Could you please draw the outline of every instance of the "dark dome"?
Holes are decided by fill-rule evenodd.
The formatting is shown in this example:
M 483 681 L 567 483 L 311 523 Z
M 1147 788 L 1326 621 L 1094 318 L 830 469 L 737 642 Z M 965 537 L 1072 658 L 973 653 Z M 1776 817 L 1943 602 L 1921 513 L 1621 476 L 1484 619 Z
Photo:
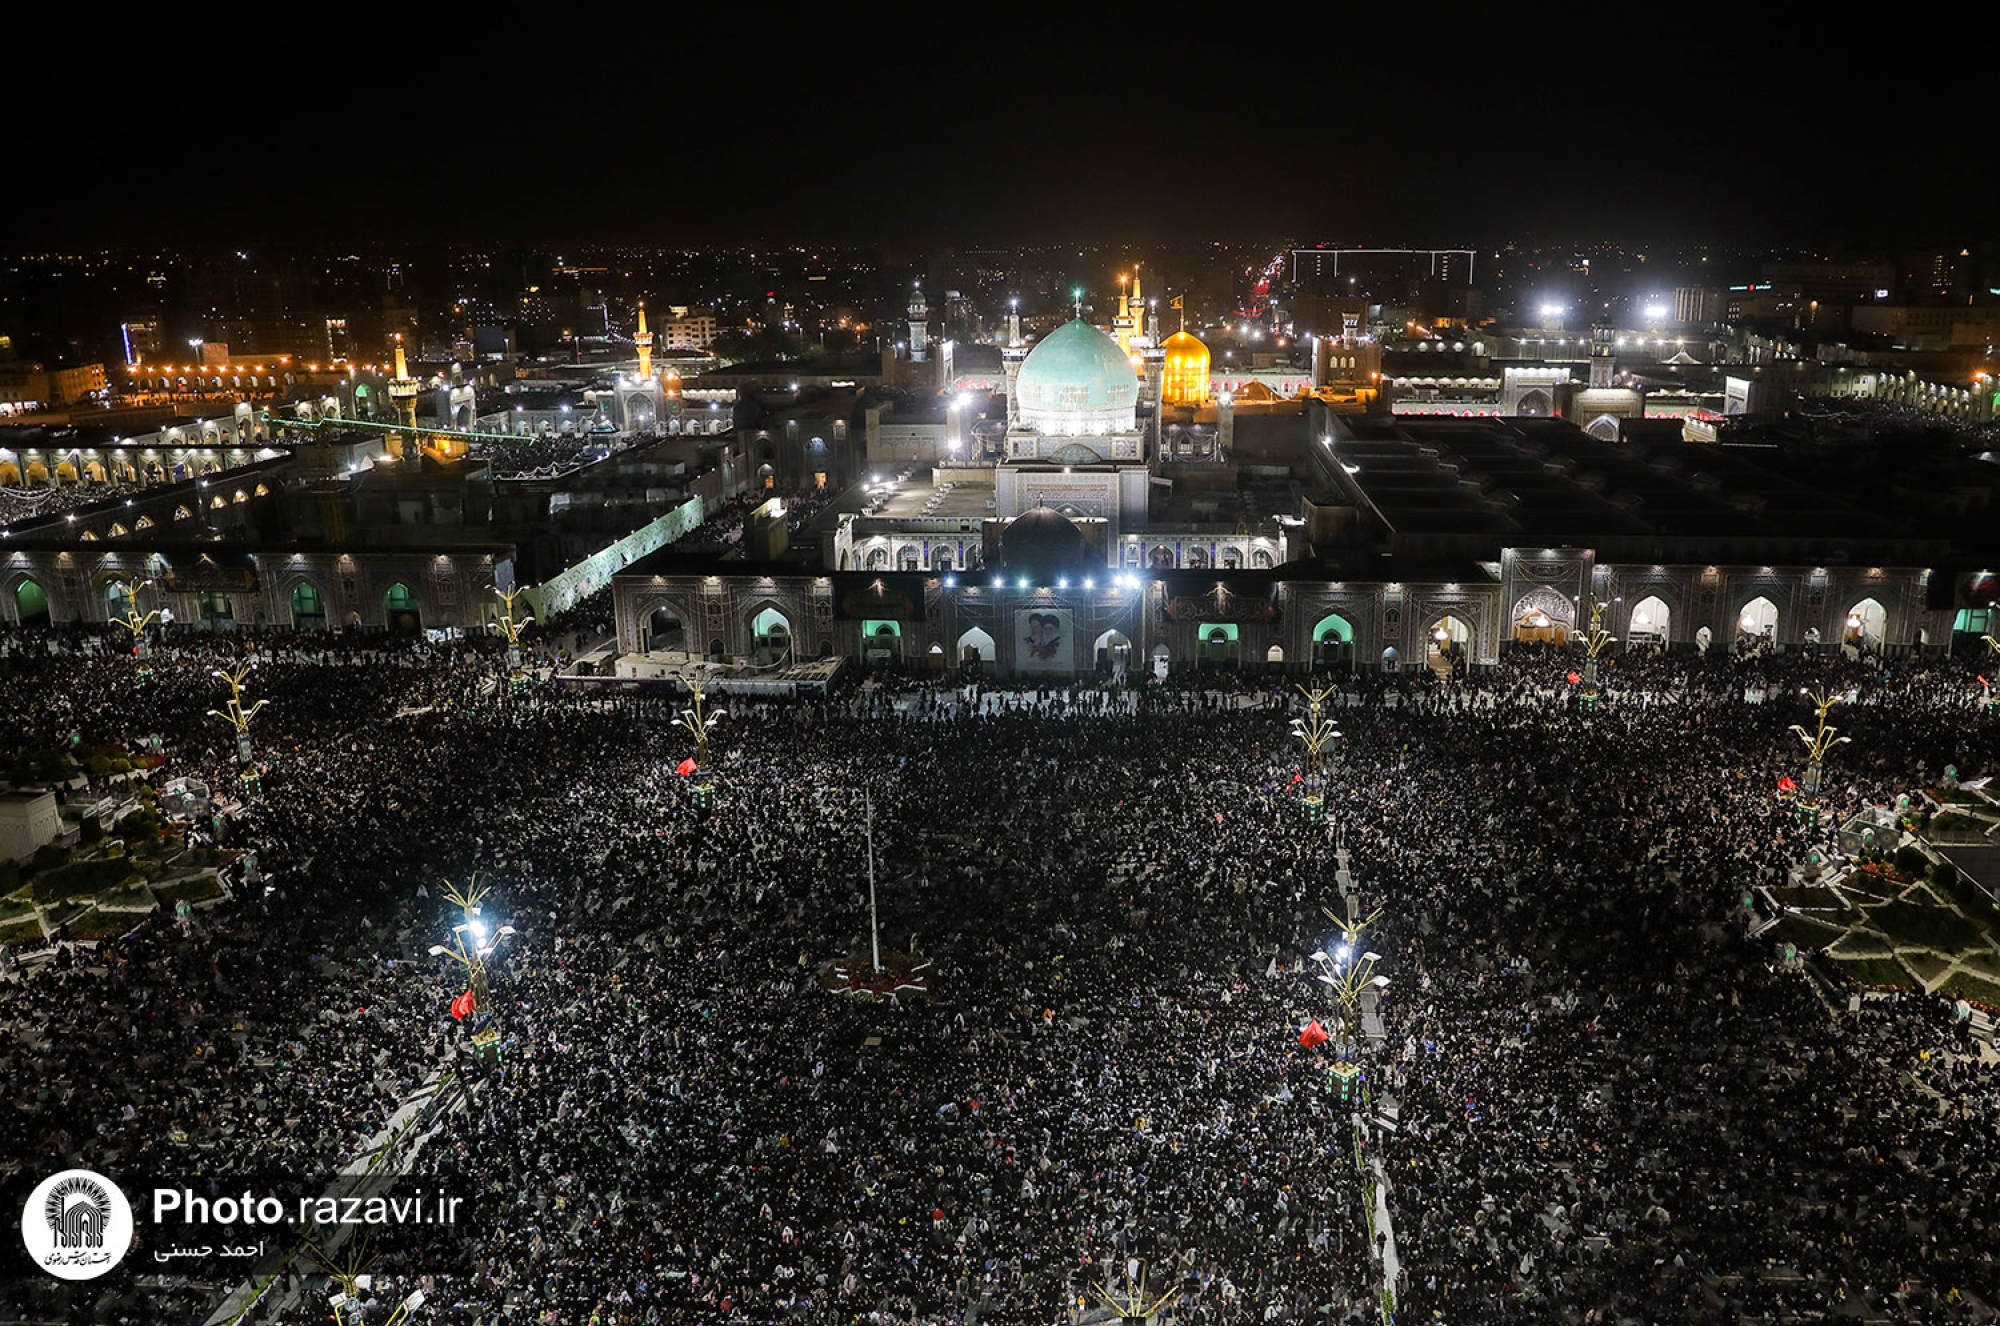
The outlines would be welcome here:
M 1036 507 L 1009 522 L 1001 536 L 1002 561 L 1007 570 L 1046 580 L 1080 569 L 1084 563 L 1085 541 L 1082 531 L 1062 514 L 1048 507 Z

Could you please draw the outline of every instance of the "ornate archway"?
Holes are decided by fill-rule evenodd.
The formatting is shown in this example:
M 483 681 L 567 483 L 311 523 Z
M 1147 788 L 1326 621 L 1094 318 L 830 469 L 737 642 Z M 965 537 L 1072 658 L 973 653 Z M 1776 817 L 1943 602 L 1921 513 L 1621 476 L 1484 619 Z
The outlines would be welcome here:
M 1671 626 L 1672 614 L 1670 606 L 1658 596 L 1648 596 L 1634 604 L 1628 621 L 1627 640 L 1632 645 L 1654 645 L 1665 649 L 1671 642 Z
M 1518 643 L 1545 643 L 1559 646 L 1566 643 L 1574 623 L 1574 602 L 1550 586 L 1540 585 L 1531 589 L 1517 600 L 1512 611 L 1513 639 Z

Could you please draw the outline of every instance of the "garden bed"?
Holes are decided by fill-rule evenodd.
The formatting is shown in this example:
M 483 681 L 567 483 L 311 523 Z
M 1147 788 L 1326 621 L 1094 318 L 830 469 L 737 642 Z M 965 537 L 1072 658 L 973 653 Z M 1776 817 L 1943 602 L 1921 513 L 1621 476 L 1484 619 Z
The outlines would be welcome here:
M 8 946 L 25 943 L 37 943 L 43 939 L 43 933 L 39 920 L 31 915 L 26 918 L 0 923 L 0 945 Z
M 1928 953 L 1915 953 L 1903 955 L 1904 965 L 1912 971 L 1925 986 L 1931 985 L 1952 966 L 1951 960 Z
M 74 940 L 100 939 L 118 936 L 131 930 L 145 919 L 146 913 L 124 911 L 113 912 L 94 909 L 70 923 L 70 937 Z
M 1872 987 L 1909 988 L 1914 984 L 1913 979 L 1900 963 L 1891 958 L 1863 958 L 1843 959 L 1834 959 L 1847 975 L 1859 984 Z
M 158 904 L 154 892 L 144 884 L 139 883 L 97 895 L 95 900 L 98 909 L 132 913 L 142 913 L 152 911 Z
M 132 880 L 140 879 L 131 862 L 122 856 L 77 860 L 36 874 L 30 882 L 35 900 L 45 905 L 73 898 L 108 893 Z
M 1943 992 L 1960 997 L 2000 1012 L 2000 982 L 1989 981 L 1961 971 L 1949 977 L 1939 989 Z
M 1842 887 L 1867 897 L 1889 900 L 1898 897 L 1907 884 L 1894 882 L 1872 873 L 1857 870 L 1849 873 L 1839 881 Z
M 1984 932 L 1978 924 L 1950 909 L 1936 906 L 1923 906 L 1909 901 L 1895 901 L 1866 909 L 1870 924 L 1879 929 L 1899 945 L 1920 946 L 1953 953 L 1981 944 Z
M 1815 886 L 1787 886 L 1769 889 L 1770 894 L 1777 902 L 1793 907 L 1832 910 L 1845 910 L 1847 905 L 1838 893 L 1830 888 Z
M 1932 820 L 1927 835 L 1931 840 L 1949 843 L 1972 843 L 1984 841 L 1992 824 L 1989 820 L 1948 811 Z
M 1887 937 L 1868 930 L 1855 930 L 1847 933 L 1830 948 L 1834 956 L 1859 957 L 1873 956 L 1887 957 L 1893 954 L 1894 946 Z
M 1773 931 L 1777 940 L 1791 943 L 1801 950 L 1811 952 L 1825 947 L 1847 933 L 1843 928 L 1794 914 L 1782 917 Z
M 170 883 L 154 886 L 152 891 L 162 904 L 169 907 L 183 900 L 196 903 L 223 897 L 224 893 L 219 881 L 212 873 L 178 879 Z

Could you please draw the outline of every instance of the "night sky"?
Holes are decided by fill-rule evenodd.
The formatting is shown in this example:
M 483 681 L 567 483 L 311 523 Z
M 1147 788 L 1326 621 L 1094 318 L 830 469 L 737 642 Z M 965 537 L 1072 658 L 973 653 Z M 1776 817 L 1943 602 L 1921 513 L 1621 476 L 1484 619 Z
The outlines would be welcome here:
M 1154 14 L 1127 24 L 1078 22 L 1063 8 L 985 5 L 960 26 L 930 8 L 907 20 L 843 5 L 844 27 L 737 9 L 704 20 L 626 8 L 595 19 L 570 6 L 523 25 L 461 10 L 400 59 L 363 13 L 330 14 L 311 35 L 282 33 L 273 19 L 178 33 L 169 22 L 28 66 L 9 103 L 19 173 L 0 213 L 0 247 L 330 243 L 441 239 L 459 243 L 878 243 L 893 248 L 1210 240 L 1436 244 L 1593 241 L 1846 248 L 1970 244 L 2000 237 L 2000 202 L 1983 136 L 1986 81 L 1932 49 L 1918 57 L 1856 43 L 1820 50 L 1806 31 L 1762 31 L 1683 8 L 1628 29 L 1537 16 L 1514 38 L 1451 22 L 1444 8 L 1370 31 L 1327 11 L 1205 11 L 1171 42 Z

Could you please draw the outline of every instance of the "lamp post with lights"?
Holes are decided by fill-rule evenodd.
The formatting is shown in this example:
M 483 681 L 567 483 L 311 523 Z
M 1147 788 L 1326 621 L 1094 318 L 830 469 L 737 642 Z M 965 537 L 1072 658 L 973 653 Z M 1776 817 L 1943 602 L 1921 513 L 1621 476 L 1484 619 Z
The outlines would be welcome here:
M 365 1298 L 374 1290 L 374 1277 L 365 1270 L 366 1263 L 362 1254 L 353 1253 L 345 1264 L 339 1265 L 332 1262 L 329 1255 L 314 1247 L 310 1251 L 326 1270 L 330 1293 L 328 1303 L 335 1326 L 370 1326 L 372 1315 L 364 1312 Z M 386 1317 L 380 1319 L 380 1326 L 402 1326 L 428 1300 L 425 1291 L 417 1288 L 398 1301 Z
M 1337 1059 L 1328 1071 L 1343 1103 L 1353 1101 L 1355 1087 L 1364 1074 L 1358 1059 L 1361 1005 L 1364 993 L 1387 986 L 1387 980 L 1374 972 L 1381 955 L 1365 949 L 1361 941 L 1367 929 L 1381 916 L 1381 909 L 1361 918 L 1350 894 L 1349 911 L 1345 918 L 1331 909 L 1322 909 L 1340 932 L 1340 941 L 1331 953 L 1322 948 L 1310 956 L 1316 969 L 1313 978 L 1329 988 L 1338 1010 L 1339 1032 L 1333 1041 Z
M 691 691 L 691 703 L 682 709 L 673 722 L 693 736 L 696 744 L 690 767 L 686 764 L 681 767 L 684 775 L 694 778 L 693 788 L 698 805 L 705 809 L 713 802 L 714 778 L 710 771 L 710 739 L 716 723 L 727 715 L 727 710 L 707 708 L 706 681 L 699 672 L 690 671 L 678 675 L 676 679 Z
M 158 609 L 141 614 L 138 601 L 138 592 L 155 582 L 148 579 L 141 581 L 122 582 L 125 593 L 123 614 L 112 619 L 116 624 L 126 628 L 131 637 L 133 657 L 142 661 L 138 675 L 142 680 L 151 675 L 151 669 L 143 664 L 150 655 L 150 646 L 146 633 L 147 627 L 161 615 Z
M 1581 712 L 1592 712 L 1598 707 L 1600 696 L 1598 677 L 1598 659 L 1605 647 L 1614 642 L 1615 638 L 1603 626 L 1604 613 L 1611 604 L 1593 598 L 1588 628 L 1584 638 L 1586 659 L 1582 675 L 1582 687 L 1579 694 L 1578 707 Z
M 1990 633 L 1982 637 L 1989 650 L 1989 668 L 2000 668 L 2000 637 Z M 1989 713 L 2000 712 L 2000 702 L 1994 699 L 1991 681 L 1982 675 L 1981 679 L 1984 690 L 1984 707 Z
M 1309 714 L 1306 718 L 1295 717 L 1290 720 L 1291 734 L 1303 744 L 1306 754 L 1303 776 L 1302 809 L 1308 819 L 1317 820 L 1323 817 L 1325 808 L 1324 752 L 1329 745 L 1341 737 L 1326 709 L 1326 703 L 1335 691 L 1330 687 L 1314 690 L 1300 685 L 1298 689 L 1309 701 Z
M 1103 1283 L 1091 1287 L 1091 1294 L 1100 1306 L 1094 1311 L 1090 1309 L 1089 1298 L 1080 1298 L 1072 1317 L 1077 1323 L 1090 1322 L 1108 1326 L 1114 1321 L 1121 1326 L 1158 1326 L 1161 1316 L 1180 1294 L 1180 1286 L 1175 1286 L 1158 1295 L 1148 1289 L 1146 1268 L 1141 1262 L 1134 1277 L 1129 1266 L 1123 1286 L 1116 1286 L 1108 1275 Z
M 483 916 L 482 900 L 491 889 L 477 884 L 476 877 L 463 891 L 447 881 L 443 893 L 461 912 L 463 919 L 452 928 L 448 942 L 431 946 L 428 951 L 431 957 L 449 957 L 465 968 L 472 1012 L 476 1013 L 472 1029 L 472 1042 L 477 1060 L 486 1068 L 497 1066 L 499 1058 L 499 1034 L 491 1008 L 490 979 L 486 959 L 495 952 L 501 942 L 517 933 L 511 925 L 492 927 Z
M 535 620 L 532 615 L 516 618 L 514 605 L 523 592 L 517 588 L 495 589 L 502 602 L 502 611 L 497 622 L 507 643 L 506 654 L 510 685 L 517 690 L 527 683 L 523 670 L 520 638 L 522 631 Z
M 1837 735 L 1838 729 L 1827 722 L 1829 712 L 1842 698 L 1837 694 L 1830 695 L 1823 690 L 1806 692 L 1818 712 L 1815 731 L 1809 733 L 1802 725 L 1795 724 L 1790 728 L 1806 746 L 1808 755 L 1806 768 L 1799 789 L 1798 813 L 1801 821 L 1809 828 L 1817 826 L 1822 807 L 1819 799 L 1824 777 L 1824 763 L 1833 749 L 1849 742 L 1851 738 Z
M 230 673 L 216 668 L 211 674 L 229 683 L 231 698 L 227 711 L 210 709 L 209 714 L 231 724 L 236 734 L 237 758 L 242 786 L 246 799 L 255 801 L 261 793 L 261 778 L 253 760 L 253 751 L 249 733 L 250 723 L 269 701 L 263 698 L 246 707 L 243 702 L 243 684 L 254 664 L 246 662 Z

